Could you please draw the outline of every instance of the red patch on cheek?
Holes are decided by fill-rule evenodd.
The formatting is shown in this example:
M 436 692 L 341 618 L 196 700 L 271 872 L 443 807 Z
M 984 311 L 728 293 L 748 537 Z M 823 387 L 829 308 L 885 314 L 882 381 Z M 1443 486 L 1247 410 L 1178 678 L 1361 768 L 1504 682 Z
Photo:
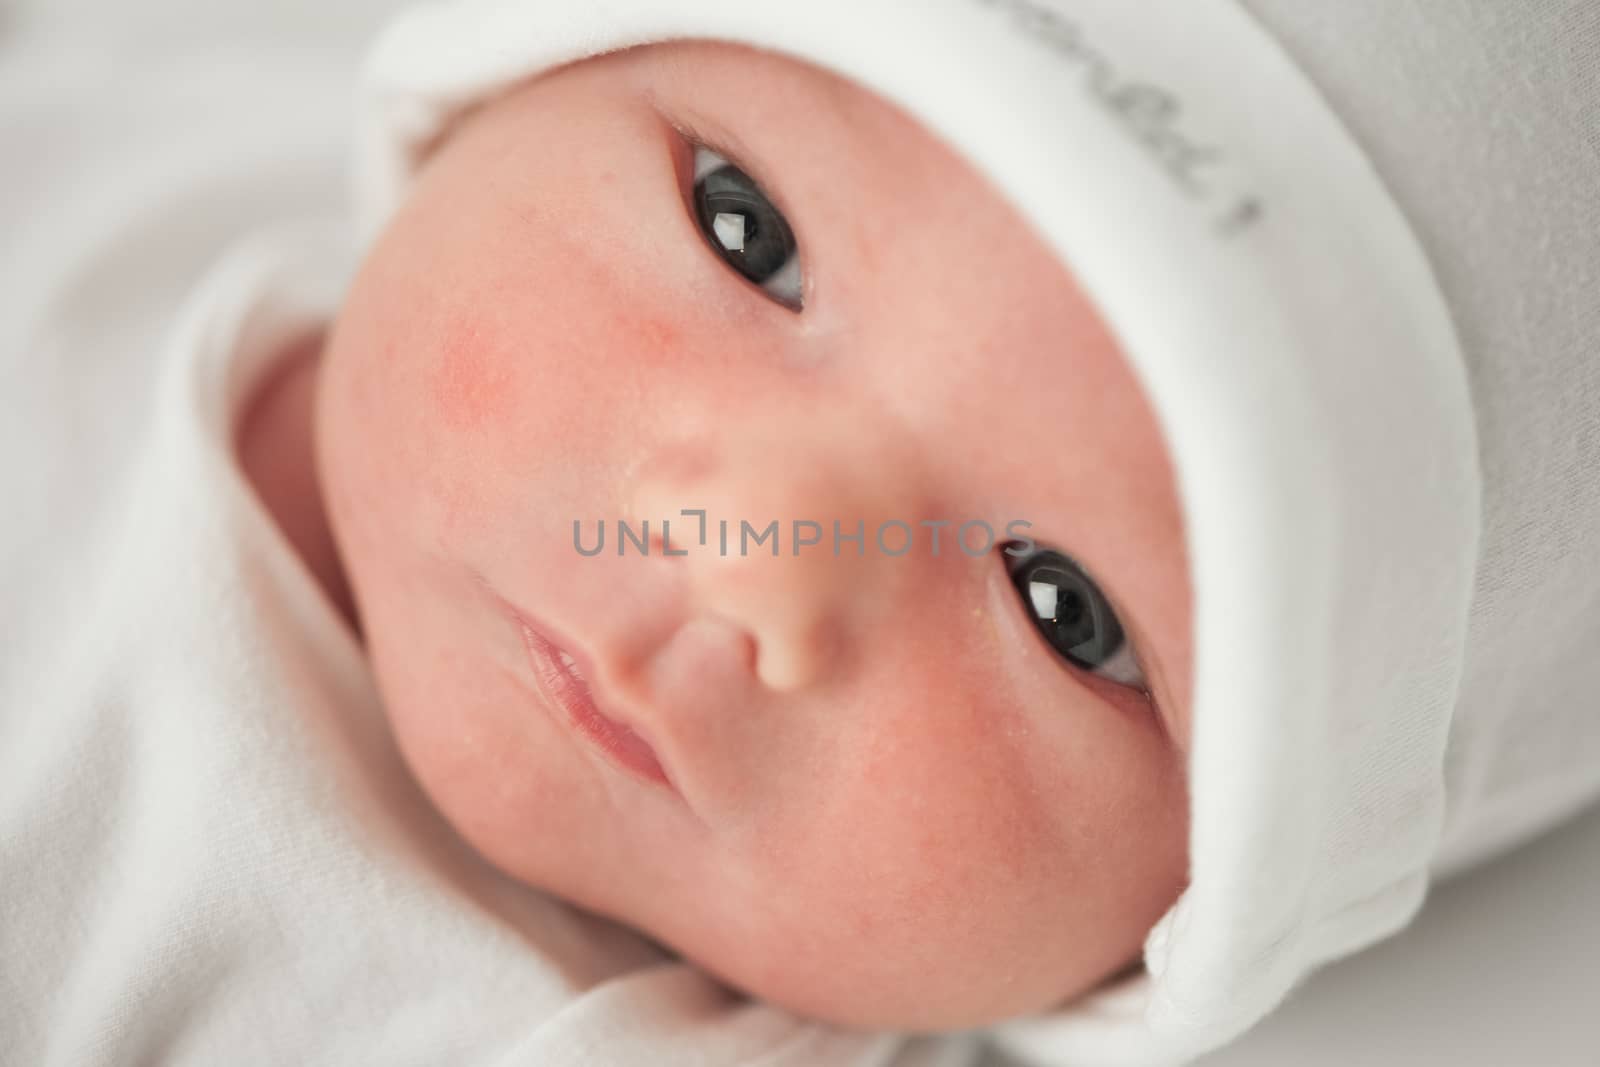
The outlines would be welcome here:
M 676 347 L 680 340 L 680 330 L 671 320 L 661 317 L 652 317 L 640 321 L 641 332 L 647 342 L 659 348 L 664 349 Z
M 438 360 L 431 376 L 431 391 L 435 407 L 445 423 L 453 429 L 470 430 L 504 418 L 514 403 L 511 376 L 493 336 L 478 319 L 468 314 L 459 314 L 448 323 L 441 339 Z
M 638 319 L 634 325 L 637 350 L 642 358 L 652 363 L 671 363 L 678 354 L 681 341 L 681 330 L 670 318 L 659 316 L 646 316 Z

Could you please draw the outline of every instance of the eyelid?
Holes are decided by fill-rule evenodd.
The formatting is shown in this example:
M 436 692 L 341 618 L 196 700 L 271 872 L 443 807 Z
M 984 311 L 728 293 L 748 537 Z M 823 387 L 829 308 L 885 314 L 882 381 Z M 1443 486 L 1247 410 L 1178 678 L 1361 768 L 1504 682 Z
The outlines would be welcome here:
M 691 149 L 695 146 L 707 148 L 723 157 L 757 182 L 779 210 L 785 210 L 779 198 L 761 177 L 761 168 L 750 163 L 753 156 L 743 144 L 729 132 L 713 125 L 704 119 L 692 119 L 685 114 L 668 115 L 663 113 L 662 117 Z
M 1145 652 L 1150 646 L 1145 632 L 1136 619 L 1126 608 L 1122 599 L 1097 573 L 1079 563 L 1077 557 L 1054 544 L 1035 537 L 1032 549 L 1015 555 L 1002 551 L 1004 576 L 1009 583 L 1017 570 L 1033 558 L 1046 552 L 1057 552 L 1073 561 L 1090 577 L 1115 612 L 1123 631 L 1123 636 L 1144 680 L 1143 686 L 1133 687 L 1099 675 L 1092 671 L 1074 668 L 1075 672 L 1084 675 L 1095 685 L 1105 685 L 1123 693 L 1133 692 L 1140 695 L 1149 705 L 1164 732 L 1172 737 L 1172 727 L 1163 704 L 1156 698 L 1157 680 L 1166 681 L 1156 662 Z
M 1163 731 L 1174 745 L 1178 744 L 1177 721 L 1172 717 L 1176 712 L 1176 706 L 1169 708 L 1168 703 L 1157 696 L 1158 690 L 1175 700 L 1178 696 L 1166 683 L 1166 675 L 1155 655 L 1153 642 L 1149 641 L 1147 633 L 1132 615 L 1124 611 L 1120 600 L 1112 599 L 1111 592 L 1105 592 L 1122 622 L 1125 634 L 1145 680 L 1143 693 Z
M 1145 684 L 1138 690 L 1148 705 L 1161 729 L 1173 744 L 1177 744 L 1176 722 L 1171 717 L 1166 703 L 1157 697 L 1157 690 L 1173 695 L 1166 685 L 1166 676 L 1154 654 L 1154 645 L 1134 614 L 1127 610 L 1120 594 L 1095 579 L 1117 615 L 1124 631 L 1124 636 L 1138 665 Z
M 707 134 L 686 122 L 669 119 L 670 123 L 689 147 L 692 161 L 694 146 L 703 147 L 720 156 L 750 178 L 785 219 L 799 244 L 800 232 L 782 195 L 773 185 L 762 177 L 762 169 L 749 163 L 749 156 L 742 148 L 725 137 Z M 690 181 L 695 178 L 691 166 Z
M 683 113 L 668 114 L 659 103 L 655 103 L 657 114 L 677 135 L 682 153 L 686 197 L 692 198 L 695 179 L 694 168 L 695 147 L 702 147 L 722 157 L 749 177 L 783 218 L 794 238 L 797 255 L 806 263 L 810 258 L 806 251 L 810 246 L 803 222 L 799 222 L 782 192 L 763 177 L 766 168 L 750 162 L 755 157 L 742 142 L 729 131 L 703 117 L 692 117 Z M 807 267 L 802 270 L 801 287 L 802 305 L 814 316 L 814 269 Z

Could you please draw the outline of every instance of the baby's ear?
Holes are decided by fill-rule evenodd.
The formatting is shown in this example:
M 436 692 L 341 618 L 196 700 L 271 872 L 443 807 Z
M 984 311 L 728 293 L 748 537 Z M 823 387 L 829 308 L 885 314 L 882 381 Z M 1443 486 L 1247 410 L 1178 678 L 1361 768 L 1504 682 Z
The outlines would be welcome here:
M 353 600 L 335 545 L 315 465 L 315 399 L 318 374 L 323 365 L 327 333 L 319 327 L 288 341 L 282 354 L 274 360 L 274 370 L 246 401 L 236 443 L 240 467 L 265 509 L 356 634 L 360 631 Z

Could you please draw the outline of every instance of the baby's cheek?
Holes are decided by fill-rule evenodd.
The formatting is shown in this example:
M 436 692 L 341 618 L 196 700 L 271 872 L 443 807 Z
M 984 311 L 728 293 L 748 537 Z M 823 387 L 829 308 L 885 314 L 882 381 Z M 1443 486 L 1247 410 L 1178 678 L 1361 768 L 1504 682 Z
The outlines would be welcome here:
M 541 255 L 508 257 L 492 246 L 462 251 L 470 257 L 459 290 L 443 299 L 427 346 L 430 350 L 427 400 L 442 426 L 452 432 L 473 435 L 501 434 L 536 417 L 558 416 L 576 402 L 603 422 L 606 400 L 626 402 L 633 363 L 655 359 L 679 344 L 679 330 L 671 314 L 644 308 L 611 267 L 584 243 L 559 234 L 530 234 Z
M 778 991 L 798 1007 L 829 1014 L 912 1017 L 929 1023 L 1008 1012 L 1017 1000 L 1039 1002 L 1060 995 L 1073 946 L 1069 930 L 1099 887 L 1085 883 L 1078 855 L 1036 807 L 1065 800 L 1037 796 L 986 729 L 963 713 L 940 715 L 912 696 L 903 720 L 870 744 L 851 773 L 829 776 L 829 793 L 817 799 L 803 819 L 774 829 L 789 846 L 774 853 L 766 885 L 779 920 L 768 932 L 774 939 L 751 964 L 766 971 L 751 984 Z M 938 722 L 913 722 L 919 716 L 940 716 Z
M 623 240 L 583 241 L 563 233 L 528 233 L 525 244 L 538 251 L 512 254 L 494 246 L 457 250 L 457 289 L 438 297 L 425 334 L 411 339 L 425 365 L 422 401 L 439 433 L 510 452 L 537 464 L 542 456 L 578 457 L 628 429 L 637 417 L 660 405 L 694 368 L 695 305 L 659 283 L 645 291 L 613 261 Z
M 796 929 L 777 939 L 785 945 L 813 945 L 816 951 L 797 966 L 794 953 L 770 945 L 768 959 L 786 961 L 770 981 L 805 1009 L 848 1020 L 860 1011 L 862 1025 L 883 1018 L 903 1019 L 916 1026 L 946 1026 L 1014 1013 L 1022 1005 L 1051 1001 L 1071 983 L 1060 971 L 1072 948 L 1055 935 L 1064 923 L 1070 925 L 1073 872 L 1061 845 L 1012 834 L 1006 819 L 991 821 L 966 815 L 944 820 L 931 812 L 912 821 L 885 815 L 829 828 L 836 848 L 791 889 L 803 904 Z
M 480 312 L 467 309 L 452 309 L 447 312 L 437 343 L 437 353 L 427 378 L 427 392 L 432 408 L 445 428 L 456 433 L 490 433 L 514 412 L 515 393 L 513 379 L 501 354 L 502 344 L 490 319 Z
M 683 314 L 677 311 L 644 309 L 634 314 L 624 316 L 615 342 L 621 349 L 625 357 L 630 354 L 642 364 L 653 366 L 682 365 L 685 356 L 684 343 Z

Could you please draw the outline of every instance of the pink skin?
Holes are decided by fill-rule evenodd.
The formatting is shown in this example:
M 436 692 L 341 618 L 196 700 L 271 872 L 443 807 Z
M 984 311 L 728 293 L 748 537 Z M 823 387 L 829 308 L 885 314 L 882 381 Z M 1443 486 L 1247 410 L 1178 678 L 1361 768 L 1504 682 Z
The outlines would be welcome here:
M 1179 505 L 1160 432 L 1129 368 L 1068 272 L 964 159 L 875 95 L 802 63 L 729 45 L 679 42 L 613 54 L 547 73 L 474 113 L 442 143 L 364 265 L 325 344 L 316 338 L 259 397 L 244 424 L 240 453 L 263 497 L 366 644 L 398 741 L 419 782 L 466 840 L 513 877 L 639 928 L 736 987 L 811 1016 L 859 1027 L 954 1029 L 1048 1009 L 1129 965 L 1186 880 L 1189 600 Z M 696 506 L 730 519 L 947 519 L 1030 520 L 1030 535 L 1079 559 L 1115 603 L 1144 665 L 1152 696 L 1063 662 L 1031 625 L 1000 555 L 920 548 L 903 557 L 761 556 L 578 556 L 572 520 L 659 519 Z M 795 228 L 806 275 L 806 309 L 788 311 L 731 271 L 702 236 L 687 205 L 691 151 L 675 128 L 688 123 L 747 168 Z M 634 773 L 546 700 L 515 611 L 576 657 L 602 712 L 640 737 L 663 776 Z M 672 539 L 694 547 L 687 518 Z

